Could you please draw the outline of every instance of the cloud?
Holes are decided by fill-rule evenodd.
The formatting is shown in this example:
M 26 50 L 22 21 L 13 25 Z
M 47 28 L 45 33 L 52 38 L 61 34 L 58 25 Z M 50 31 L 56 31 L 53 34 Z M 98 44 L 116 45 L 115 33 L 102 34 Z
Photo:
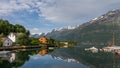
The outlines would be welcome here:
M 39 14 L 45 18 L 45 19 L 50 20 L 54 22 L 61 22 L 59 23 L 63 22 L 62 23 L 69 22 L 78 21 L 76 20 L 84 19 L 88 17 L 96 16 L 103 13 L 104 12 L 110 10 L 108 9 L 114 9 L 109 7 L 112 7 L 116 5 L 116 4 L 120 4 L 120 0 L 108 0 L 110 1 L 106 0 L 44 0 L 39 4 L 40 3 L 36 4 L 41 6 L 38 8 L 41 10 L 41 14 Z M 118 6 L 116 7 L 119 7 L 120 5 Z M 108 10 L 106 10 L 107 8 Z
M 34 28 L 30 30 L 30 32 L 32 35 L 37 34 L 41 34 L 40 30 L 38 28 Z
M 53 21 L 51 22 L 63 23 L 67 23 L 74 22 L 91 18 L 98 16 L 106 12 L 107 11 L 112 10 L 114 8 L 120 8 L 120 0 L 108 0 L 110 1 L 106 0 L 0 0 L 0 16 L 9 16 L 10 14 L 14 14 L 14 12 L 24 11 L 22 12 L 26 11 L 30 13 L 37 13 L 38 15 L 38 16 L 42 17 L 46 20 Z
M 0 16 L 8 15 L 13 13 L 14 15 L 14 12 L 24 11 L 25 10 L 30 12 L 31 11 L 36 10 L 34 9 L 33 9 L 35 5 L 34 6 L 34 1 L 37 2 L 37 0 L 32 1 L 34 0 L 1 0 L 0 3 Z

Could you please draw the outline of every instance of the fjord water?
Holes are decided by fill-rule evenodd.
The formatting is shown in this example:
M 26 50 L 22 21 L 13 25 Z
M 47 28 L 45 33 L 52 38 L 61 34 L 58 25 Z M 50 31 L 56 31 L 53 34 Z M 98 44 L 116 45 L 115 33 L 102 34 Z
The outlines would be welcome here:
M 50 50 L 48 49 L 34 49 L 22 50 L 6 51 L 0 52 L 0 68 L 120 68 L 120 57 L 113 53 L 107 53 L 103 52 L 93 53 L 89 51 L 85 51 L 83 47 L 74 47 L 70 48 L 63 48 Z

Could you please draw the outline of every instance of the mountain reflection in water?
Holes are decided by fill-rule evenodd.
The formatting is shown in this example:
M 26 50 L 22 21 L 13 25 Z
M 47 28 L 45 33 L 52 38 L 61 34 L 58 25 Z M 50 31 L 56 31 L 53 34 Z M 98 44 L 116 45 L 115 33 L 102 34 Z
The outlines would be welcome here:
M 9 51 L 3 51 L 5 52 L 0 51 L 0 68 L 120 68 L 120 57 L 115 54 L 111 53 L 97 52 L 99 53 L 93 53 L 89 51 L 84 51 L 84 48 L 78 47 L 74 47 L 72 48 L 65 48 L 50 50 L 45 48 L 39 49 L 33 49 L 25 50 Z

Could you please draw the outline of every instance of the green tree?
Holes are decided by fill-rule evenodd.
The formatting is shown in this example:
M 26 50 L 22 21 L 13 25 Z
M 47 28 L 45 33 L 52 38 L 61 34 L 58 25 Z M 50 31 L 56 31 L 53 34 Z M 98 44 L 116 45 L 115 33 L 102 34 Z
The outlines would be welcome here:
M 0 40 L 0 46 L 3 46 L 3 44 Z
M 5 35 L 2 33 L 1 32 L 0 37 L 3 37 Z
M 21 25 L 18 24 L 14 25 L 10 24 L 9 21 L 0 19 L 0 35 L 2 33 L 6 36 L 11 32 L 21 33 L 19 32 L 26 33 L 27 32 L 25 28 Z
M 51 38 L 48 40 L 49 45 L 55 45 L 55 40 Z
M 15 25 L 16 31 L 17 32 L 21 32 L 25 33 L 26 31 L 24 27 L 21 25 L 17 24 Z
M 24 33 L 20 33 L 18 36 L 16 43 L 19 44 L 24 45 L 28 45 L 29 43 L 29 37 Z
M 30 41 L 30 45 L 39 45 L 40 43 L 38 39 L 36 38 L 31 38 Z

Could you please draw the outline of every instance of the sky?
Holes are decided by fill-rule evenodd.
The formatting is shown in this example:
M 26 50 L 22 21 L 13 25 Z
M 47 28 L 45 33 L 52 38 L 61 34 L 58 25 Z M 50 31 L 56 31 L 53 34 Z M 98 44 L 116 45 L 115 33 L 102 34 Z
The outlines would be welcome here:
M 79 25 L 89 21 L 94 18 L 104 14 L 111 10 L 118 9 L 120 8 L 120 0 L 0 0 L 0 19 L 8 20 L 11 24 L 18 24 L 22 25 L 32 33 L 30 34 L 35 34 L 35 33 L 39 34 L 43 32 L 44 33 L 46 33 L 52 31 L 52 29 L 57 29 L 62 27 L 71 26 Z

